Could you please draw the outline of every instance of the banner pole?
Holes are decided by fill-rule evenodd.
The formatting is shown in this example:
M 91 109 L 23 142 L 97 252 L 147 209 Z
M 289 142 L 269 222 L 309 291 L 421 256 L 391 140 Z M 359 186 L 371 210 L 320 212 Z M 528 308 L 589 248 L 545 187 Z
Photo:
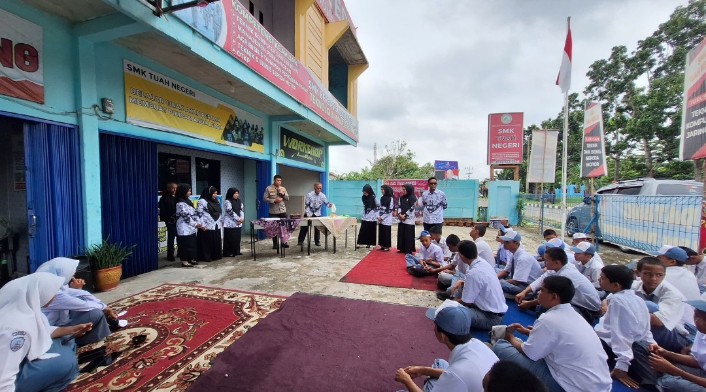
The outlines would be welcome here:
M 567 165 L 568 143 L 568 90 L 564 95 L 564 127 L 563 134 L 562 173 L 561 189 L 562 193 L 561 207 L 562 211 L 561 231 L 562 241 L 566 233 L 566 228 L 567 206 L 566 202 L 567 186 Z

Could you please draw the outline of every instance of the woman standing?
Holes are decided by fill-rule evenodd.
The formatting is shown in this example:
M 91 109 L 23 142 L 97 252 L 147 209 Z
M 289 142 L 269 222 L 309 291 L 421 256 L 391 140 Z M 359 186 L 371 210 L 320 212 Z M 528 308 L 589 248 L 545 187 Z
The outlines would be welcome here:
M 226 257 L 232 257 L 242 255 L 240 249 L 242 225 L 244 220 L 244 214 L 242 208 L 242 202 L 239 198 L 239 190 L 236 188 L 229 188 L 227 192 L 224 207 L 225 212 L 223 216 L 224 235 L 223 246 L 223 255 Z
M 359 245 L 366 245 L 366 249 L 376 245 L 376 230 L 378 214 L 378 206 L 373 189 L 368 183 L 363 188 L 362 192 L 363 214 L 361 225 L 358 236 L 357 243 Z
M 221 206 L 217 198 L 218 190 L 212 186 L 204 188 L 197 205 L 197 212 L 201 220 L 202 227 L 197 236 L 198 240 L 198 259 L 207 262 L 221 259 L 222 247 L 221 240 L 220 223 L 222 212 Z
M 400 204 L 397 215 L 399 219 L 397 241 L 397 245 L 398 253 L 402 253 L 406 254 L 415 252 L 415 207 L 417 200 L 416 196 L 414 192 L 414 188 L 412 184 L 405 184 L 400 197 Z
M 201 223 L 197 213 L 193 206 L 192 201 L 188 198 L 192 195 L 191 187 L 187 184 L 178 184 L 176 193 L 177 205 L 176 203 L 177 231 L 177 255 L 180 259 L 182 263 L 182 267 L 191 267 L 197 264 L 196 260 L 197 252 L 197 232 L 201 227 Z
M 381 190 L 383 195 L 380 199 L 380 204 L 378 220 L 379 224 L 378 241 L 382 251 L 389 251 L 391 246 L 391 228 L 393 219 L 392 215 L 393 211 L 393 189 L 388 185 L 382 185 Z

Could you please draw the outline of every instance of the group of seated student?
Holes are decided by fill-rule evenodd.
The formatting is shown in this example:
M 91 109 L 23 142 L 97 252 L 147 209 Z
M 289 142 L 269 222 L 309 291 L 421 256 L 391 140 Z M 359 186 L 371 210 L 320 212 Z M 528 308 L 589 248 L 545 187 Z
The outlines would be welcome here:
M 497 239 L 509 255 L 500 269 L 496 258 L 488 260 L 480 255 L 478 238 L 486 233 L 484 229 L 471 228 L 471 236 L 474 241 L 463 241 L 453 233 L 444 239 L 427 240 L 430 234 L 421 234 L 422 254 L 437 254 L 436 258 L 421 257 L 425 274 L 437 274 L 439 283 L 445 289 L 437 292 L 437 297 L 445 302 L 429 317 L 435 321 L 435 336 L 451 350 L 449 362 L 438 360 L 430 367 L 414 366 L 399 370 L 395 378 L 414 391 L 412 379 L 418 376 L 428 376 L 423 390 L 488 390 L 501 381 L 491 377 L 495 373 L 488 367 L 496 363 L 523 369 L 541 380 L 536 389 L 528 384 L 507 390 L 588 391 L 610 391 L 613 378 L 631 388 L 660 391 L 706 391 L 706 311 L 706 295 L 702 298 L 703 285 L 697 276 L 706 276 L 703 258 L 689 248 L 664 246 L 655 255 L 641 258 L 634 271 L 623 265 L 605 265 L 595 248 L 584 233 L 575 234 L 569 247 L 551 230 L 546 230 L 540 256 L 533 256 L 523 248 L 521 235 L 508 227 L 498 233 Z M 498 359 L 488 360 L 488 352 L 461 348 L 473 341 L 469 335 L 458 341 L 459 333 L 448 333 L 438 318 L 452 312 L 465 320 L 456 332 L 478 329 L 493 330 L 491 335 L 500 336 L 492 349 Z M 502 325 L 503 317 L 508 308 L 505 298 L 513 298 L 522 310 L 534 310 L 539 316 L 533 326 Z M 437 250 L 431 246 L 445 242 L 450 254 L 439 263 Z M 466 374 L 464 361 L 472 361 L 473 374 Z M 458 389 L 440 386 L 472 385 L 476 388 Z M 461 305 L 451 310 L 444 309 L 449 302 Z M 516 333 L 528 335 L 525 342 L 515 337 Z
M 78 375 L 79 358 L 76 354 L 76 348 L 103 340 L 115 329 L 125 326 L 126 322 L 119 323 L 117 312 L 83 289 L 85 282 L 74 277 L 79 261 L 74 259 L 58 257 L 44 263 L 32 274 L 11 281 L 0 289 L 0 344 L 3 348 L 0 354 L 0 391 L 61 391 Z M 81 361 L 91 361 L 83 370 L 111 364 L 117 355 L 98 350 L 81 357 Z

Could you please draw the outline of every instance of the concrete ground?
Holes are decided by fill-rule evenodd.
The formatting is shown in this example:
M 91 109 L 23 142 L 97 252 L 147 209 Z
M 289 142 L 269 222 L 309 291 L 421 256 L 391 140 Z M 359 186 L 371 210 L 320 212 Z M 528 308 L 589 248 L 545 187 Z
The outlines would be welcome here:
M 251 258 L 249 243 L 243 242 L 241 251 L 245 255 L 209 263 L 201 263 L 193 268 L 181 268 L 179 262 L 162 262 L 163 267 L 155 271 L 123 280 L 116 290 L 96 294 L 99 298 L 108 303 L 166 283 L 194 284 L 268 294 L 287 296 L 299 291 L 314 294 L 321 294 L 356 299 L 374 300 L 389 303 L 428 307 L 437 306 L 440 302 L 431 291 L 374 286 L 339 282 L 368 252 L 380 250 L 355 249 L 352 229 L 348 234 L 348 247 L 344 248 L 344 240 L 339 238 L 337 253 L 333 254 L 330 238 L 328 251 L 312 245 L 312 253 L 309 257 L 296 246 L 296 234 L 290 239 L 285 258 L 280 258 L 271 247 L 271 239 L 257 242 L 257 262 Z M 535 252 L 537 247 L 543 240 L 536 229 L 515 228 L 523 235 L 523 243 L 528 251 Z M 444 226 L 444 235 L 454 233 L 462 239 L 469 239 L 470 227 Z M 614 256 L 606 254 L 603 258 L 607 263 L 624 262 L 637 256 L 613 252 Z M 486 233 L 486 240 L 495 248 L 494 231 Z M 393 225 L 393 246 L 397 230 Z M 417 226 L 417 234 L 423 229 Z

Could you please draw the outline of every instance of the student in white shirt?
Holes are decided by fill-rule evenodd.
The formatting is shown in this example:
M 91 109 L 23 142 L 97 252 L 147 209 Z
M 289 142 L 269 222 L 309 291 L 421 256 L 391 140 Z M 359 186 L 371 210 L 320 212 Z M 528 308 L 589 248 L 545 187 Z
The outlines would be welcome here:
M 683 267 L 688 258 L 687 254 L 683 249 L 669 245 L 663 245 L 657 253 L 657 258 L 662 262 L 666 269 L 665 279 L 680 291 L 685 296 L 687 300 L 696 300 L 700 299 L 700 292 L 695 274 Z
M 451 351 L 449 360 L 436 359 L 433 366 L 410 366 L 398 369 L 395 375 L 395 380 L 401 383 L 411 392 L 420 392 L 423 390 L 417 386 L 413 379 L 417 377 L 427 377 L 424 387 L 424 392 L 437 391 L 482 391 L 484 376 L 498 359 L 496 355 L 482 342 L 473 338 L 470 331 L 472 326 L 472 318 L 468 309 L 462 306 L 439 307 L 439 309 L 429 309 L 426 316 L 434 321 L 434 331 L 436 339 Z
M 442 225 L 437 225 L 430 227 L 429 232 L 431 235 L 432 242 L 441 248 L 445 260 L 449 260 L 450 256 L 451 256 L 451 252 L 446 243 L 446 239 L 442 237 Z
M 405 259 L 408 273 L 415 276 L 424 276 L 431 275 L 433 270 L 446 265 L 441 248 L 437 245 L 433 244 L 431 240 L 431 234 L 427 231 L 422 231 L 418 238 L 421 244 L 418 255 L 406 254 Z
M 669 351 L 657 346 L 651 346 L 652 352 L 650 358 L 650 363 L 654 370 L 665 375 L 659 379 L 658 384 L 663 392 L 706 392 L 706 301 L 700 300 L 686 302 L 695 308 L 694 318 L 698 332 L 688 355 Z
M 486 226 L 483 224 L 477 224 L 473 225 L 469 234 L 475 243 L 478 251 L 478 256 L 487 262 L 492 266 L 495 267 L 495 259 L 493 255 L 493 252 L 490 246 L 483 238 L 486 232 Z
M 600 256 L 596 251 L 594 246 L 590 243 L 585 241 L 579 243 L 569 249 L 574 253 L 575 264 L 576 268 L 598 289 L 600 289 L 599 278 L 601 271 L 604 266 L 603 262 Z
M 694 335 L 696 331 L 694 326 L 693 309 L 683 303 L 686 299 L 682 293 L 664 279 L 666 269 L 659 259 L 649 256 L 641 259 L 637 264 L 637 270 L 640 280 L 634 282 L 632 288 L 638 296 L 645 300 L 648 308 L 656 304 L 656 309 L 653 308 L 650 318 L 651 331 L 656 342 L 662 347 L 671 351 L 680 352 L 683 348 L 692 344 Z
M 700 291 L 702 293 L 706 292 L 706 261 L 704 258 L 704 254 L 700 254 L 690 248 L 684 246 L 680 246 L 687 254 L 688 258 L 685 264 L 686 268 L 690 271 L 696 276 Z
M 542 270 L 537 260 L 530 254 L 521 247 L 521 235 L 513 230 L 507 230 L 503 236 L 499 237 L 503 242 L 505 249 L 510 251 L 513 255 L 512 260 L 508 262 L 504 269 L 497 273 L 497 278 L 500 279 L 500 283 L 504 292 L 513 296 L 519 293 L 542 274 Z
M 500 359 L 512 361 L 525 368 L 542 380 L 550 392 L 560 391 L 583 392 L 610 392 L 612 387 L 612 381 L 608 367 L 606 355 L 597 336 L 590 325 L 571 307 L 570 302 L 574 294 L 574 287 L 570 278 L 554 275 L 545 278 L 538 296 L 540 304 L 548 310 L 537 319 L 531 329 L 517 324 L 508 325 L 505 332 L 505 339 L 498 340 L 493 349 Z M 514 336 L 515 331 L 529 336 L 526 343 Z
M 458 248 L 458 253 L 461 259 L 468 267 L 461 297 L 459 302 L 470 308 L 474 328 L 490 330 L 493 326 L 501 324 L 504 315 L 507 311 L 508 307 L 504 297 L 502 289 L 493 268 L 486 262 L 478 257 L 475 243 L 466 240 L 459 243 Z
M 548 248 L 544 255 L 547 272 L 543 274 L 522 291 L 514 297 L 521 309 L 530 309 L 538 305 L 538 300 L 525 301 L 525 297 L 530 294 L 535 292 L 541 288 L 542 282 L 546 277 L 554 275 L 565 276 L 571 280 L 575 288 L 575 293 L 570 303 L 578 313 L 582 315 L 590 325 L 597 318 L 601 303 L 598 293 L 589 280 L 578 271 L 573 264 L 568 263 L 567 255 L 562 249 L 556 248 Z
M 438 275 L 438 284 L 448 289 L 437 292 L 437 298 L 444 300 L 450 298 L 451 293 L 450 288 L 454 286 L 459 279 L 463 279 L 463 275 L 460 271 L 459 265 L 464 266 L 457 253 L 458 249 L 457 247 L 460 242 L 460 238 L 456 234 L 451 234 L 445 238 L 446 246 L 450 249 L 451 255 L 448 264 L 435 270 Z
M 577 246 L 579 243 L 584 242 L 590 242 L 588 241 L 588 237 L 585 233 L 581 232 L 577 232 L 579 233 L 574 233 L 572 236 L 572 246 Z
M 656 344 L 650 331 L 650 315 L 644 301 L 631 289 L 634 278 L 633 271 L 622 265 L 610 265 L 603 268 L 599 278 L 600 286 L 606 292 L 610 293 L 606 300 L 607 310 L 594 328 L 608 356 L 608 363 L 611 370 L 611 376 L 630 388 L 638 389 L 641 385 L 654 387 L 657 377 L 656 373 L 650 368 L 648 359 L 649 353 L 649 344 Z

